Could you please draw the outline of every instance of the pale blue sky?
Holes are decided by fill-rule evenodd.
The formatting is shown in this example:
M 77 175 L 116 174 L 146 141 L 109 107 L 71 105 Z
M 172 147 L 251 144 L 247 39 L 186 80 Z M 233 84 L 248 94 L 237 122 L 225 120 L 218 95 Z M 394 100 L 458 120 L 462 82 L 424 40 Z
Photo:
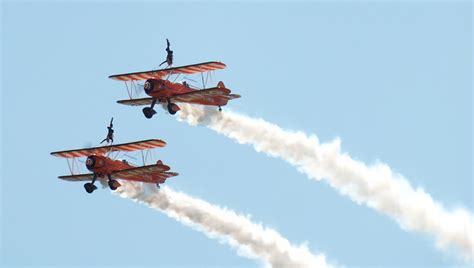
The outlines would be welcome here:
M 89 266 L 228 267 L 260 267 L 260 263 L 238 256 L 234 250 L 180 224 L 158 212 L 112 195 L 105 189 L 88 196 L 80 183 L 62 182 L 56 176 L 68 173 L 65 161 L 48 155 L 52 151 L 98 144 L 105 134 L 109 118 L 114 116 L 116 143 L 151 138 L 165 139 L 169 145 L 158 152 L 161 159 L 181 175 L 166 182 L 170 187 L 252 216 L 253 220 L 272 227 L 294 243 L 307 242 L 312 252 L 324 252 L 331 262 L 360 267 L 429 267 L 458 265 L 458 260 L 437 250 L 431 237 L 401 230 L 393 220 L 343 197 L 325 183 L 311 181 L 284 162 L 255 152 L 250 146 L 240 145 L 203 127 L 191 127 L 160 110 L 152 120 L 146 120 L 139 109 L 119 105 L 114 101 L 128 97 L 123 84 L 106 78 L 111 74 L 155 68 L 165 57 L 165 37 L 171 40 L 176 66 L 218 59 L 229 66 L 215 75 L 243 98 L 230 102 L 229 109 L 275 123 L 282 127 L 317 134 L 324 143 L 340 136 L 343 150 L 366 163 L 385 162 L 448 207 L 461 207 L 473 211 L 472 151 L 472 6 L 470 2 L 447 3 L 437 2 L 395 3 L 370 2 L 260 3 L 196 3 L 18 2 L 2 2 L 2 65 L 1 246 L 0 265 L 4 267 L 31 266 Z

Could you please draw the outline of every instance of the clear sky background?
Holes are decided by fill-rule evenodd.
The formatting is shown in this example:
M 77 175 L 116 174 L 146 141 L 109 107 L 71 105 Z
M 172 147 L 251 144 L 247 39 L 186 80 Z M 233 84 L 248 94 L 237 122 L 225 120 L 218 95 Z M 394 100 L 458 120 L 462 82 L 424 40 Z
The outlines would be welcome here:
M 472 4 L 468 2 L 447 3 L 437 2 L 396 3 L 368 2 L 260 3 L 213 3 L 85 2 L 65 3 L 53 1 L 40 3 L 4 1 L 2 5 L 1 150 L 1 241 L 0 267 L 43 266 L 261 267 L 261 263 L 238 256 L 234 250 L 151 209 L 113 195 L 106 188 L 87 195 L 81 183 L 61 182 L 56 176 L 68 174 L 66 161 L 49 155 L 53 151 L 96 145 L 105 137 L 107 124 L 113 115 L 116 143 L 152 138 L 164 139 L 169 145 L 158 151 L 158 157 L 180 174 L 166 183 L 172 188 L 251 216 L 253 220 L 274 228 L 293 243 L 307 243 L 312 252 L 326 254 L 330 262 L 359 267 L 442 267 L 460 265 L 459 260 L 436 249 L 432 237 L 402 230 L 392 219 L 351 201 L 323 182 L 311 181 L 285 162 L 256 153 L 250 146 L 240 145 L 204 127 L 191 127 L 162 110 L 151 120 L 145 119 L 140 109 L 116 104 L 116 100 L 128 98 L 123 83 L 107 79 L 111 74 L 152 69 L 165 59 L 165 38 L 170 38 L 177 66 L 212 60 L 223 61 L 229 68 L 216 72 L 217 78 L 242 97 L 224 108 L 267 120 L 285 128 L 317 134 L 324 143 L 340 136 L 344 152 L 367 163 L 385 162 L 415 185 L 421 187 L 449 208 L 462 207 L 473 212 L 472 150 Z

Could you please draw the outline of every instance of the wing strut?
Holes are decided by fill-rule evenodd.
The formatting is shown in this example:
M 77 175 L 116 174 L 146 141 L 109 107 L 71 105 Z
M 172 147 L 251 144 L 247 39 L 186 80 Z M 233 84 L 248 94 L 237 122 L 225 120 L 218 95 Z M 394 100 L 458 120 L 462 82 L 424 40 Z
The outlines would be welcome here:
M 74 157 L 70 160 L 72 161 L 70 163 L 69 158 L 66 158 L 67 163 L 69 171 L 70 171 L 71 175 L 77 174 L 80 173 L 79 167 L 79 163 L 77 163 L 77 159 L 78 158 Z
M 142 150 L 141 152 L 140 150 L 143 164 L 144 167 L 145 165 L 145 158 Z
M 203 86 L 203 89 L 207 88 L 206 87 L 206 85 L 204 81 L 204 77 L 202 72 L 199 74 L 201 74 L 201 78 Z
M 129 98 L 130 99 L 132 99 L 131 85 L 130 84 L 130 89 L 127 83 L 127 81 L 124 81 L 125 85 L 126 85 L 127 91 Z
M 173 81 L 174 84 L 178 78 L 179 78 L 181 74 L 178 73 L 174 80 Z
M 151 149 L 146 149 L 148 150 L 143 150 L 141 152 L 142 161 L 144 166 L 146 165 L 148 158 L 151 158 Z M 144 151 L 146 152 L 144 153 L 143 151 Z
M 74 173 L 73 172 L 73 168 L 72 168 L 68 158 L 66 158 L 66 159 L 68 166 L 69 169 L 72 176 Z

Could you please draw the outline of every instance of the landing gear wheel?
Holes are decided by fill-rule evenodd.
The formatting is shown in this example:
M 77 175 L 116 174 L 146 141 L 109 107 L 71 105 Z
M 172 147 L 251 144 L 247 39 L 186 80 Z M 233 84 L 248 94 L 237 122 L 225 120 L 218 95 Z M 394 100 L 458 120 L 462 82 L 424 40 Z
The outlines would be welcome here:
M 108 183 L 110 189 L 114 191 L 122 185 L 116 180 L 109 180 Z
M 220 107 L 219 105 L 218 109 L 221 113 L 222 110 L 221 105 Z
M 176 112 L 180 110 L 179 106 L 173 103 L 171 103 L 169 102 L 167 106 L 169 113 L 173 115 L 177 113 Z
M 145 116 L 145 117 L 149 119 L 153 117 L 154 114 L 156 114 L 156 111 L 153 109 L 149 107 L 145 107 L 144 109 L 143 107 L 143 112 Z
M 94 184 L 90 183 L 86 183 L 85 182 L 84 187 L 87 193 L 91 194 L 93 191 L 97 189 L 97 188 Z
M 159 190 L 160 188 L 160 183 L 157 183 L 156 185 Z

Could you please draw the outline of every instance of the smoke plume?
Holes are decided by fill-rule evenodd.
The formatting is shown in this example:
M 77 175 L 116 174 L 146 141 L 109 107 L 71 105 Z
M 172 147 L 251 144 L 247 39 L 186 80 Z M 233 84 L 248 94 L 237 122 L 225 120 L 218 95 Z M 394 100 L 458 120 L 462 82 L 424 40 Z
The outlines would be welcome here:
M 396 220 L 403 229 L 425 233 L 433 236 L 438 247 L 444 250 L 456 249 L 468 261 L 474 261 L 474 216 L 469 212 L 461 208 L 449 210 L 445 209 L 440 203 L 434 201 L 432 197 L 421 188 L 414 188 L 403 176 L 392 171 L 388 165 L 380 163 L 369 166 L 353 159 L 346 153 L 342 152 L 340 147 L 341 141 L 337 139 L 330 143 L 320 143 L 316 135 L 309 136 L 302 132 L 288 131 L 261 119 L 257 119 L 231 112 L 220 112 L 201 106 L 184 105 L 180 105 L 179 119 L 193 125 L 201 124 L 242 144 L 251 144 L 257 152 L 263 152 L 271 156 L 282 158 L 312 179 L 319 180 L 324 180 L 341 193 L 359 204 L 364 204 Z
M 314 256 L 305 246 L 294 246 L 276 231 L 251 222 L 249 218 L 238 214 L 228 209 L 216 206 L 199 199 L 191 197 L 183 193 L 177 192 L 165 187 L 159 190 L 155 187 L 139 183 L 123 182 L 117 192 L 121 197 L 128 198 L 147 205 L 163 212 L 170 217 L 203 233 L 212 238 L 218 239 L 222 242 L 228 244 L 237 249 L 240 254 L 252 258 L 260 258 L 270 267 L 278 268 L 297 267 L 329 267 L 323 255 Z

